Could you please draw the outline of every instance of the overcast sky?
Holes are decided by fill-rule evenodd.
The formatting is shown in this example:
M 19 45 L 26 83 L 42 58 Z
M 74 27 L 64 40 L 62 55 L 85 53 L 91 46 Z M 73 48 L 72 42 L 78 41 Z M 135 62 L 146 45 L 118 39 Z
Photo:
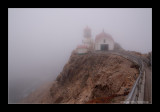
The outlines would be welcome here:
M 152 50 L 152 9 L 144 9 L 146 8 L 138 9 L 139 8 L 131 9 L 121 9 L 117 8 L 105 9 L 87 9 L 64 9 L 66 8 L 58 9 L 48 9 L 40 8 L 36 9 L 28 8 L 18 9 L 10 8 L 8 12 L 8 31 L 9 59 L 9 75 L 11 80 L 11 76 L 16 78 L 25 77 L 35 77 L 38 81 L 38 77 L 42 77 L 45 78 L 51 76 L 55 77 L 61 72 L 64 65 L 68 60 L 69 56 L 73 49 L 75 49 L 78 44 L 81 44 L 83 37 L 83 30 L 87 25 L 91 28 L 92 32 L 92 38 L 94 39 L 97 34 L 101 33 L 104 28 L 105 32 L 110 34 L 116 42 L 118 42 L 124 49 L 129 50 L 147 53 Z

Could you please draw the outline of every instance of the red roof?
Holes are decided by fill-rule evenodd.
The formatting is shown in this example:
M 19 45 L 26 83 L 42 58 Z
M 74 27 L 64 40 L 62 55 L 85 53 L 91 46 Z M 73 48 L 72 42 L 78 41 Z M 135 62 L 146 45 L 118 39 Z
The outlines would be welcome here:
M 87 49 L 88 47 L 84 45 L 78 45 L 77 48 L 83 48 Z
M 95 39 L 95 41 L 97 41 L 102 38 L 105 37 L 110 39 L 114 41 L 112 38 L 112 36 L 108 34 L 103 31 L 103 32 L 97 35 Z

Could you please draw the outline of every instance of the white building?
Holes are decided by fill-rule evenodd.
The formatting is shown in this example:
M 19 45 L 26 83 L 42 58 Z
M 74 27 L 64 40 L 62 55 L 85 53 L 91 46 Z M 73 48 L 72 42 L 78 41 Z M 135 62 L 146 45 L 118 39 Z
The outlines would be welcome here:
M 76 49 L 77 54 L 84 54 L 88 52 L 88 47 L 84 45 L 78 45 Z
M 95 50 L 105 50 L 103 51 L 113 50 L 114 48 L 114 41 L 111 36 L 111 35 L 108 34 L 103 31 L 103 32 L 97 35 L 95 39 Z
M 110 50 L 114 50 L 114 45 L 115 43 L 111 36 L 111 35 L 108 34 L 104 32 L 104 31 L 96 36 L 95 41 L 95 42 L 92 40 L 91 35 L 91 29 L 87 26 L 84 30 L 84 37 L 82 41 L 82 44 L 84 45 L 81 45 L 77 46 L 76 50 L 77 54 L 82 54 L 90 52 L 88 51 L 99 50 L 107 51 Z

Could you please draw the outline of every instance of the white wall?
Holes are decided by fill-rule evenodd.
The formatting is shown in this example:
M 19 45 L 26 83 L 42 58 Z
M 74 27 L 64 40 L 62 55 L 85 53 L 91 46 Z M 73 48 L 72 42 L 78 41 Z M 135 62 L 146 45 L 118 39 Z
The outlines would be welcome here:
M 110 45 L 109 46 L 109 50 L 113 50 L 114 48 L 114 41 L 108 38 L 104 37 L 104 38 L 102 38 L 97 41 L 96 40 L 95 46 L 95 50 L 101 50 L 101 44 L 106 44 Z M 104 39 L 105 39 L 105 43 L 104 43 Z
M 87 46 L 88 47 L 90 47 L 92 42 L 92 39 L 90 38 L 84 38 L 83 40 L 83 44 Z

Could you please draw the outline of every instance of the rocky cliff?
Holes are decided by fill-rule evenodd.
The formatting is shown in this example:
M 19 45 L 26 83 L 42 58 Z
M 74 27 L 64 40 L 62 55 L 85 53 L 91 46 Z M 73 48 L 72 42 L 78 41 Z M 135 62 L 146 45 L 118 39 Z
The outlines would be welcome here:
M 91 53 L 80 55 L 76 54 L 73 52 L 70 57 L 69 61 L 68 62 L 64 67 L 62 71 L 54 82 L 48 86 L 43 86 L 43 89 L 39 89 L 31 94 L 24 100 L 23 99 L 23 103 L 120 103 L 124 100 L 126 96 L 130 91 L 139 73 L 138 69 L 138 65 L 120 56 L 109 54 Z
M 45 93 L 46 94 L 42 96 L 44 97 L 39 97 L 39 100 L 36 102 L 32 99 L 32 103 L 115 103 L 119 103 L 124 100 L 126 96 L 131 89 L 139 73 L 138 68 L 138 66 L 134 63 L 120 56 L 109 54 L 90 53 L 82 55 L 78 55 L 73 52 L 68 62 L 64 67 L 63 70 L 58 76 L 56 80 Z

